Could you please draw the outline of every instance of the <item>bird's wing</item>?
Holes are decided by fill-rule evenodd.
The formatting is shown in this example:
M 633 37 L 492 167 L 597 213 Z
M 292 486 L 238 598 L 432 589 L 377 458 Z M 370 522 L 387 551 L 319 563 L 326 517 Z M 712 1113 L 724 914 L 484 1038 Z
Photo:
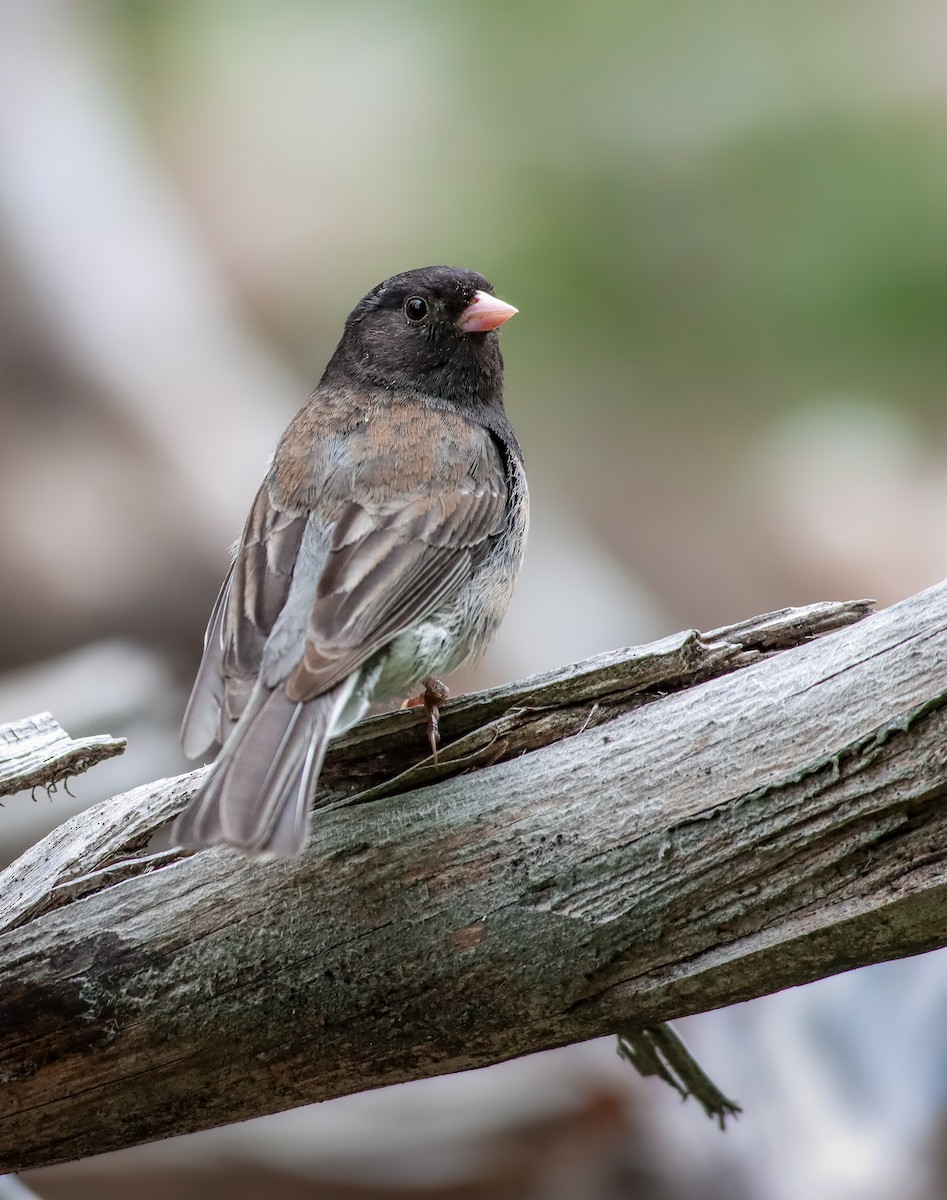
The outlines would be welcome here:
M 335 430 L 322 412 L 317 436 L 310 433 L 304 454 L 278 453 L 267 481 L 257 493 L 233 564 L 210 623 L 202 662 L 181 734 L 187 754 L 194 758 L 225 738 L 247 704 L 259 676 L 269 688 L 285 679 L 287 698 L 306 701 L 336 685 L 394 636 L 433 612 L 462 587 L 505 527 L 509 490 L 503 450 L 489 434 L 460 417 L 391 402 L 384 410 Z M 299 557 L 307 564 L 294 582 L 293 574 Z
M 306 700 L 320 694 L 346 677 L 390 639 L 436 610 L 465 584 L 505 526 L 508 490 L 502 469 L 467 476 L 452 488 L 431 488 L 429 493 L 397 506 L 389 504 L 374 507 L 353 502 L 346 505 L 335 524 L 329 554 L 320 576 L 308 623 L 304 652 L 286 684 L 289 699 Z
M 288 511 L 274 503 L 268 486 L 264 482 L 257 494 L 236 555 L 229 601 L 224 617 L 224 672 L 228 677 L 255 679 L 260 669 L 265 644 L 287 600 L 300 547 L 311 513 Z
M 225 739 L 227 732 L 242 712 L 260 669 L 264 645 L 288 597 L 295 560 L 309 514 L 290 514 L 273 505 L 265 484 L 257 494 L 234 559 L 217 599 L 205 635 L 203 655 L 182 725 L 182 744 L 188 757 L 196 758 Z

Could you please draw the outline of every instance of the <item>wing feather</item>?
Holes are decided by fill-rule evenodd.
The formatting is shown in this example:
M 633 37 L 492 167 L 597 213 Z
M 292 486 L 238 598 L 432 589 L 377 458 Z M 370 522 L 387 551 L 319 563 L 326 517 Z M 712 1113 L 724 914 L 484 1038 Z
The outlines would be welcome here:
M 380 647 L 448 602 L 468 581 L 506 525 L 509 492 L 500 449 L 491 439 L 471 458 L 459 452 L 449 473 L 435 469 L 419 496 L 416 485 L 405 480 L 406 495 L 371 481 L 390 477 L 390 463 L 355 466 L 341 492 L 329 488 L 311 510 L 281 505 L 272 475 L 257 493 L 233 564 L 212 615 L 201 666 L 185 719 L 184 738 L 188 753 L 197 756 L 216 741 L 222 744 L 246 707 L 258 678 L 269 678 L 271 687 L 285 679 L 285 696 L 292 702 L 307 701 L 329 690 L 369 659 Z M 314 538 L 320 549 L 305 573 L 315 577 L 293 579 L 300 550 Z M 357 471 L 368 472 L 358 485 Z
M 199 758 L 219 742 L 220 716 L 224 686 L 222 670 L 224 621 L 234 574 L 234 564 L 232 564 L 217 596 L 205 633 L 203 654 L 183 719 L 181 734 L 182 745 L 185 755 L 190 758 Z
M 257 494 L 234 559 L 217 599 L 206 631 L 203 655 L 182 725 L 182 743 L 187 756 L 196 759 L 224 740 L 244 709 L 260 670 L 264 646 L 288 595 L 295 561 L 308 514 L 294 515 L 271 505 L 265 484 Z
M 308 627 L 305 651 L 286 688 L 290 699 L 310 699 L 338 683 L 394 636 L 434 612 L 465 584 L 502 530 L 506 519 L 507 492 L 505 484 L 495 476 L 481 487 L 468 486 L 438 496 L 421 498 L 395 511 L 372 511 L 354 503 L 338 518 L 328 559 L 319 581 Z

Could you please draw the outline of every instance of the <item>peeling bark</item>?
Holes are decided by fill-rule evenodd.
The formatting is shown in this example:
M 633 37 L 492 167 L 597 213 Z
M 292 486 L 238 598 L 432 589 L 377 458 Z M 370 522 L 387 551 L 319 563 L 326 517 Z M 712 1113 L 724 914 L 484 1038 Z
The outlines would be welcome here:
M 410 765 L 424 749 L 423 717 L 407 711 L 366 722 L 337 743 L 327 764 L 309 851 L 299 861 L 259 864 L 227 851 L 148 853 L 148 840 L 187 802 L 200 771 L 117 797 L 73 819 L 6 871 L 0 890 L 0 1170 L 47 1164 L 408 1079 L 455 1071 L 614 1031 L 633 1031 L 864 964 L 947 944 L 947 587 L 946 583 L 862 621 L 867 605 L 827 605 L 777 614 L 707 635 L 685 634 L 449 704 L 443 709 L 444 746 L 439 767 Z

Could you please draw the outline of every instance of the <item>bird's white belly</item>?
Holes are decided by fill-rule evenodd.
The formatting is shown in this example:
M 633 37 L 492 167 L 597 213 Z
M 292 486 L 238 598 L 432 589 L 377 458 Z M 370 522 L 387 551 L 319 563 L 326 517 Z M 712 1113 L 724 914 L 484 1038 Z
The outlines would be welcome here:
M 383 666 L 376 687 L 376 698 L 396 698 L 402 694 L 406 696 L 427 677 L 446 673 L 454 668 L 463 656 L 461 649 L 459 657 L 455 631 L 446 623 L 434 619 L 421 622 L 400 634 L 385 647 Z

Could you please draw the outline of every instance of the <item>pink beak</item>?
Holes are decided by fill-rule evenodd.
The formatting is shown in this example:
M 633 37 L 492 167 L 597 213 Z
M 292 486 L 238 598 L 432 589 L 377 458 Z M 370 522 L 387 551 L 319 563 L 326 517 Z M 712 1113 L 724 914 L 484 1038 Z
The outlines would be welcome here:
M 462 312 L 456 322 L 462 333 L 485 332 L 496 329 L 518 312 L 516 308 L 483 291 L 476 291 L 472 301 Z

